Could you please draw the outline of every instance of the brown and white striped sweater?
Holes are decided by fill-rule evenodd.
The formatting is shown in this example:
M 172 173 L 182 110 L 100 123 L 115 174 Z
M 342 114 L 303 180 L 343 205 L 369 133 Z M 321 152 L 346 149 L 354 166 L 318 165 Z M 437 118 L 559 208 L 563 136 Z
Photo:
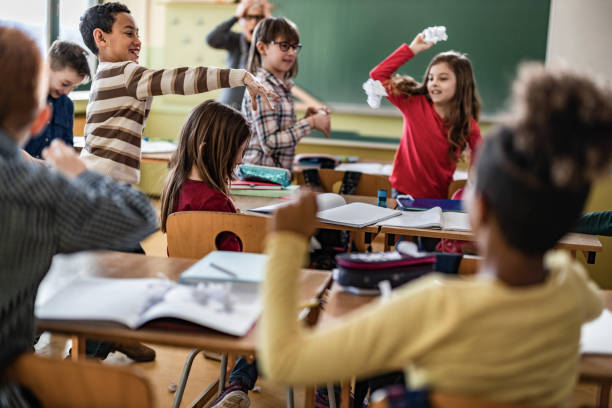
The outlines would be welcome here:
M 155 70 L 146 68 L 130 61 L 113 63 L 107 62 L 100 63 L 91 87 L 90 97 L 86 112 L 85 143 L 81 156 L 88 168 L 109 176 L 116 180 L 131 184 L 137 184 L 140 178 L 141 140 L 145 122 L 151 108 L 153 96 L 168 94 L 188 95 L 206 92 L 220 88 L 228 88 L 242 85 L 246 70 L 222 69 L 210 67 L 198 67 Z

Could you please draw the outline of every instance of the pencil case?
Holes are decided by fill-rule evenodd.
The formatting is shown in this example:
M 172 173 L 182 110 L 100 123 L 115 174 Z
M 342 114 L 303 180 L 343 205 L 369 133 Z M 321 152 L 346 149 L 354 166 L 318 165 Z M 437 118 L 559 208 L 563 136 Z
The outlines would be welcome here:
M 350 287 L 362 289 L 378 289 L 378 284 L 383 281 L 388 281 L 393 288 L 400 286 L 427 273 L 434 271 L 436 260 L 434 255 L 426 254 L 421 257 L 405 255 L 393 250 L 393 252 L 371 253 L 346 253 L 336 256 L 337 272 L 335 277 L 338 284 L 344 287 Z
M 243 180 L 267 182 L 276 183 L 286 188 L 291 182 L 291 173 L 288 169 L 247 164 L 243 164 L 239 166 L 238 172 L 238 176 Z

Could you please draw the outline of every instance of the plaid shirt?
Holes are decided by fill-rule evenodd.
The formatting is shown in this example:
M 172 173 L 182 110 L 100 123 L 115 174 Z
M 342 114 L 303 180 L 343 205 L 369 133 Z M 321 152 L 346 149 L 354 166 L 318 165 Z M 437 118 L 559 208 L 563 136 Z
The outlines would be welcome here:
M 293 82 L 289 80 L 283 83 L 271 73 L 264 69 L 260 69 L 257 74 L 257 78 L 266 86 L 277 94 L 279 98 L 272 101 L 275 109 L 271 110 L 262 102 L 261 96 L 257 96 L 257 112 L 252 110 L 251 101 L 248 89 L 245 93 L 242 105 L 242 112 L 251 124 L 252 136 L 243 159 L 245 163 L 285 168 L 291 170 L 297 145 L 300 140 L 311 132 L 311 128 L 306 119 L 297 120 L 292 92 Z
M 67 253 L 90 249 L 119 249 L 133 246 L 156 229 L 157 216 L 147 197 L 128 185 L 118 183 L 97 173 L 86 171 L 73 179 L 67 179 L 56 171 L 45 166 L 31 163 L 23 158 L 17 144 L 0 128 L 0 348 L 0 370 L 17 355 L 32 348 L 34 333 L 34 303 L 39 284 L 49 269 L 52 257 L 58 253 Z M 2 406 L 3 391 L 0 387 L 0 406 Z

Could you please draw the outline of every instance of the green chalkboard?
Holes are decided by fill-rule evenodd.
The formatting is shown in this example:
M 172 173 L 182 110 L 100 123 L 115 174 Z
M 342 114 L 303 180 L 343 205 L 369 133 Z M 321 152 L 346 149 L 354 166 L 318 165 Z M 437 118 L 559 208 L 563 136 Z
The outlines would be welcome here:
M 550 0 L 273 0 L 276 5 L 275 15 L 288 17 L 298 25 L 304 47 L 299 56 L 299 73 L 295 83 L 327 104 L 347 104 L 361 107 L 366 106 L 366 98 L 361 86 L 368 77 L 369 71 L 403 42 L 410 43 L 417 33 L 428 26 L 446 25 L 449 39 L 420 54 L 399 70 L 399 74 L 408 74 L 421 81 L 427 65 L 436 53 L 452 49 L 467 53 L 473 64 L 478 88 L 483 101 L 483 114 L 494 114 L 504 107 L 517 66 L 522 60 L 545 60 L 550 4 Z

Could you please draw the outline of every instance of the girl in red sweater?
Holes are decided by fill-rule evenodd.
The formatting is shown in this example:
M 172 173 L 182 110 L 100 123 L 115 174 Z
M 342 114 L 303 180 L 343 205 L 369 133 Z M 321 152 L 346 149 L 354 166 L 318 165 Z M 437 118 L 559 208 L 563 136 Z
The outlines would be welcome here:
M 416 198 L 448 198 L 448 188 L 461 155 L 468 147 L 473 152 L 482 139 L 477 122 L 481 106 L 476 89 L 471 63 L 463 54 L 451 51 L 438 54 L 432 59 L 425 73 L 423 84 L 418 84 L 412 77 L 400 76 L 391 77 L 401 66 L 422 51 L 428 50 L 435 44 L 424 41 L 424 33 L 419 33 L 410 45 L 403 44 L 369 73 L 371 78 L 382 82 L 388 93 L 388 100 L 401 111 L 404 119 L 402 138 L 394 160 L 394 165 L 390 181 L 393 188 L 400 194 L 409 194 Z
M 234 169 L 241 161 L 245 148 L 250 136 L 250 129 L 246 120 L 239 111 L 212 100 L 208 100 L 194 108 L 182 128 L 177 149 L 170 162 L 170 170 L 161 196 L 161 230 L 165 233 L 167 217 L 172 213 L 182 211 L 208 211 L 237 212 L 228 195 L 231 177 Z M 216 238 L 218 250 L 242 251 L 242 244 L 236 235 L 225 231 Z

